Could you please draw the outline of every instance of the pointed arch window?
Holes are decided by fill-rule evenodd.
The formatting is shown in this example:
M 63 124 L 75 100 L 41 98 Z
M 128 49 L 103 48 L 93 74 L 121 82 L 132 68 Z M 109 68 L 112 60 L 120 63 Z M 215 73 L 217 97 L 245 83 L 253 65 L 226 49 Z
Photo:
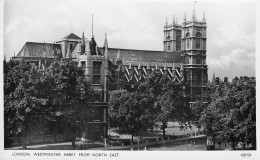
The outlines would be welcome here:
M 177 31 L 176 35 L 177 33 L 176 40 L 176 51 L 180 51 L 181 49 L 181 31 Z
M 189 40 L 190 35 L 188 31 L 186 34 L 186 36 L 187 40 L 186 38 L 187 44 L 186 42 L 187 46 L 187 49 L 189 49 L 190 45 L 190 38 Z
M 197 32 L 196 37 L 196 47 L 197 49 L 201 48 L 201 38 L 202 36 L 200 32 Z

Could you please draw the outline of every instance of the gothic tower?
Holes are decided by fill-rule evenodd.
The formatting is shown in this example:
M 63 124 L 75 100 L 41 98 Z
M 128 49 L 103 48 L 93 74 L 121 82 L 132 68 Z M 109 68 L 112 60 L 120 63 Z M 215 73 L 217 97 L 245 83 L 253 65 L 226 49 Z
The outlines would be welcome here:
M 207 94 L 207 86 L 208 78 L 207 71 L 208 69 L 206 63 L 206 41 L 207 37 L 206 32 L 207 28 L 206 24 L 205 15 L 203 12 L 203 18 L 201 22 L 197 20 L 195 11 L 193 9 L 193 13 L 191 21 L 187 21 L 186 19 L 186 15 L 185 13 L 184 20 L 182 26 L 182 44 L 181 51 L 182 61 L 184 65 L 184 80 L 189 87 L 187 89 L 188 94 L 190 98 L 190 103 L 194 102 L 199 99 L 203 101 L 204 102 L 206 102 Z
M 166 19 L 166 23 L 164 27 L 164 42 L 163 40 L 164 46 L 164 51 L 166 52 L 170 52 L 181 51 L 181 26 L 182 25 L 178 24 L 177 18 L 176 20 L 174 16 L 173 15 L 173 19 L 172 24 L 168 24 L 167 17 Z
M 94 95 L 92 103 L 93 107 L 95 107 L 95 111 L 94 115 L 90 121 L 86 125 L 86 129 L 83 137 L 87 139 L 92 139 L 96 140 L 98 139 L 107 137 L 107 119 L 108 97 L 108 82 L 107 78 L 108 74 L 108 59 L 109 61 L 108 52 L 108 46 L 106 34 L 105 37 L 104 47 L 105 49 L 103 53 L 101 53 L 93 36 L 90 41 L 86 39 L 83 32 L 82 39 L 80 45 L 79 43 L 77 54 L 78 52 L 78 66 L 81 67 L 87 77 L 90 79 L 92 87 L 94 91 Z

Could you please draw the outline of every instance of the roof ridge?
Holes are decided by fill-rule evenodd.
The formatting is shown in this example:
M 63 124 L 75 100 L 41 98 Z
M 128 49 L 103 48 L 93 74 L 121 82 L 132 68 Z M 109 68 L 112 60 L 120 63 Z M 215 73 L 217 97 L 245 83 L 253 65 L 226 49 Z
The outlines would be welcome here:
M 180 53 L 178 52 L 168 52 L 156 50 L 149 50 L 135 49 L 131 49 L 117 48 L 108 48 L 108 51 L 110 49 L 114 50 L 112 49 L 116 50 L 120 50 L 118 49 L 123 50 L 137 51 L 151 52 L 158 52 L 163 53 L 161 52 L 166 53 L 170 53 L 168 54 L 173 53 Z M 104 48 L 102 47 L 98 47 L 102 49 Z
M 81 40 L 81 38 L 75 34 L 73 33 L 71 33 L 68 35 L 61 39 L 76 39 Z
M 48 43 L 44 42 L 26 42 L 25 44 L 31 43 L 36 44 L 49 44 L 60 45 L 57 43 L 52 43 L 46 42 Z

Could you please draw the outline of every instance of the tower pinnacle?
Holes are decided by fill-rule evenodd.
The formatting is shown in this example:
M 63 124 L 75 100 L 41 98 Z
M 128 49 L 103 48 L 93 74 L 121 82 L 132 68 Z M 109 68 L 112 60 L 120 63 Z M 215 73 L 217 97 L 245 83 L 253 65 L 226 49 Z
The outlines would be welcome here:
M 81 53 L 85 53 L 85 41 L 84 32 L 83 30 L 82 40 L 81 49 Z
M 204 10 L 203 13 L 203 17 L 202 21 L 205 23 L 206 23 L 205 14 Z
M 107 36 L 105 32 L 105 37 L 104 44 L 103 49 L 104 47 L 104 55 L 107 54 L 108 50 L 108 47 Z
M 93 33 L 93 13 L 92 16 L 92 38 L 94 38 Z
M 186 11 L 184 14 L 183 24 L 185 25 L 186 23 Z
M 196 20 L 195 6 L 195 5 L 197 2 L 198 1 L 194 1 L 194 6 L 193 10 L 192 21 L 195 22 Z

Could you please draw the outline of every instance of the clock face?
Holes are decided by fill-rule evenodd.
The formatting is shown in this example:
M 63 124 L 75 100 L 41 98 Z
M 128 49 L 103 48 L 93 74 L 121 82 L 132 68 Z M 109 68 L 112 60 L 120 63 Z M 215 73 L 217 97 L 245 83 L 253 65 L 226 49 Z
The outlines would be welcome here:
M 185 59 L 185 64 L 189 64 L 189 58 L 187 56 Z

